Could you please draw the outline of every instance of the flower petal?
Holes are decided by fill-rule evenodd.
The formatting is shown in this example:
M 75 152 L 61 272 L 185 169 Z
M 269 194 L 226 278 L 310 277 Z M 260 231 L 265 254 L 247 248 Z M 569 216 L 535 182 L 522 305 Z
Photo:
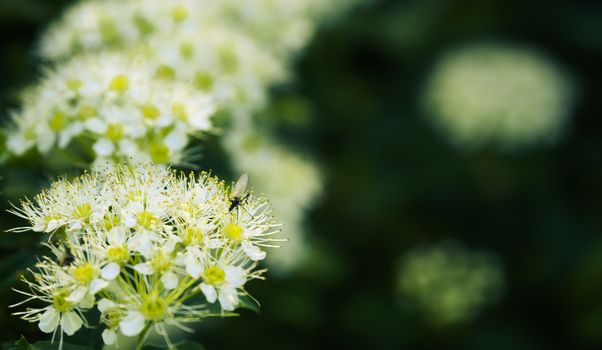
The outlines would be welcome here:
M 195 279 L 199 278 L 202 272 L 202 267 L 198 259 L 191 254 L 187 254 L 185 259 L 186 269 L 186 270 L 189 275 Z
M 217 299 L 217 293 L 214 287 L 203 282 L 200 286 L 201 290 L 209 303 L 214 303 Z
M 60 314 L 52 307 L 45 312 L 40 317 L 38 326 L 41 331 L 45 333 L 50 333 L 54 332 L 58 325 L 60 320 Z
M 103 313 L 115 307 L 117 305 L 112 301 L 108 299 L 104 298 L 100 300 L 99 301 L 97 305 L 98 309 L 101 313 Z
M 86 293 L 84 297 L 82 298 L 78 304 L 78 307 L 84 309 L 88 309 L 93 308 L 95 300 L 95 296 L 90 293 Z
M 98 157 L 106 157 L 110 155 L 114 152 L 115 148 L 114 143 L 107 139 L 100 139 L 93 145 L 93 149 Z
M 94 279 L 90 284 L 90 291 L 92 294 L 96 294 L 99 291 L 103 289 L 108 286 L 109 282 L 105 280 L 101 279 Z
M 120 321 L 119 326 L 122 333 L 127 336 L 134 336 L 139 334 L 144 327 L 145 323 L 144 315 L 137 311 L 130 312 Z
M 81 286 L 77 288 L 66 298 L 65 297 L 66 300 L 73 303 L 77 303 L 81 301 L 87 292 L 88 288 L 84 286 Z
M 62 314 L 61 321 L 60 320 L 62 330 L 68 335 L 72 335 L 81 328 L 83 323 L 80 317 L 73 311 L 69 311 Z
M 219 301 L 221 306 L 223 310 L 228 311 L 233 311 L 238 304 L 239 300 L 237 292 L 235 288 L 228 287 L 220 288 L 219 297 Z
M 178 277 L 175 273 L 171 272 L 167 272 L 161 277 L 161 281 L 166 289 L 170 290 L 176 288 L 179 282 Z
M 238 266 L 229 266 L 225 268 L 225 275 L 226 281 L 230 284 L 235 287 L 239 287 L 245 284 L 246 280 L 246 273 L 244 269 Z
M 144 275 L 149 275 L 153 274 L 154 270 L 150 264 L 151 263 L 142 263 L 135 265 L 133 268 L 140 273 Z
M 221 247 L 224 243 L 223 240 L 216 238 L 212 238 L 214 239 L 208 239 L 206 245 L 207 243 L 207 247 L 213 249 Z
M 243 241 L 241 245 L 243 250 L 249 257 L 250 258 L 255 261 L 262 260 L 266 257 L 266 252 L 263 251 L 249 241 Z
M 101 275 L 103 279 L 108 280 L 112 280 L 119 275 L 120 269 L 120 265 L 116 263 L 110 263 L 101 269 Z
M 114 344 L 117 338 L 117 335 L 113 330 L 109 329 L 105 329 L 102 333 L 102 337 L 103 341 L 106 345 L 110 345 Z

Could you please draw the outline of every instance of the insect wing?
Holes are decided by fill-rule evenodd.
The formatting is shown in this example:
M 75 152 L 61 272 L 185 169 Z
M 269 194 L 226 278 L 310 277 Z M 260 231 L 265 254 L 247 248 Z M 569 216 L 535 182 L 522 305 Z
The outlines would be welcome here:
M 248 175 L 244 172 L 236 182 L 233 187 L 231 195 L 232 198 L 236 197 L 237 198 L 241 198 L 244 196 L 248 182 Z

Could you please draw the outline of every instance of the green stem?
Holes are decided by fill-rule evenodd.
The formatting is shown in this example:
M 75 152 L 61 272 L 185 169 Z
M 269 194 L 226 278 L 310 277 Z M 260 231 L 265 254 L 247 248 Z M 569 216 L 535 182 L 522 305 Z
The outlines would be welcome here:
M 151 326 L 152 322 L 148 322 L 148 323 L 139 335 L 138 338 L 137 347 L 136 345 L 136 350 L 142 350 L 144 344 L 151 328 Z

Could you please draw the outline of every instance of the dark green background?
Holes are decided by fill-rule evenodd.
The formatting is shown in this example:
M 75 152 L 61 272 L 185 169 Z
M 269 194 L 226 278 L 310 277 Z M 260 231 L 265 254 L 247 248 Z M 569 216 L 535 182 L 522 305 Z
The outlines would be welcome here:
M 275 131 L 281 140 L 316 155 L 327 173 L 324 199 L 311 213 L 308 225 L 316 253 L 297 273 L 250 284 L 249 289 L 262 303 L 261 314 L 243 311 L 241 318 L 207 321 L 193 337 L 211 349 L 602 349 L 602 124 L 600 79 L 602 67 L 602 4 L 598 1 L 566 1 L 470 0 L 397 1 L 375 0 L 332 22 L 324 24 L 305 52 L 296 59 L 294 82 L 274 89 L 275 105 L 270 112 L 282 117 Z M 551 55 L 574 75 L 579 95 L 566 137 L 553 147 L 533 147 L 522 152 L 504 153 L 491 149 L 469 152 L 456 149 L 430 127 L 419 107 L 420 92 L 432 63 L 448 48 L 474 41 L 495 39 L 535 46 Z M 485 308 L 475 320 L 444 328 L 430 326 L 421 315 L 402 306 L 395 288 L 397 262 L 410 247 L 449 238 L 460 240 L 470 247 L 498 252 L 505 267 L 506 289 L 500 301 Z M 32 50 L 40 33 L 69 1 L 27 0 L 0 0 L 0 117 L 5 122 L 7 109 L 16 107 L 15 93 L 38 77 L 39 67 Z M 39 251 L 36 235 L 3 233 L 0 237 L 0 340 L 9 341 L 25 334 L 30 340 L 47 339 L 36 328 L 10 315 L 7 305 L 20 299 L 11 289 L 18 271 L 32 263 L 32 253 Z M 2 170 L 0 208 L 5 210 L 9 201 L 38 192 L 56 173 L 30 158 L 9 163 Z M 219 162 L 221 151 L 214 139 L 205 142 L 207 164 L 215 164 L 217 174 L 233 176 Z M 0 230 L 22 224 L 4 211 L 0 216 Z

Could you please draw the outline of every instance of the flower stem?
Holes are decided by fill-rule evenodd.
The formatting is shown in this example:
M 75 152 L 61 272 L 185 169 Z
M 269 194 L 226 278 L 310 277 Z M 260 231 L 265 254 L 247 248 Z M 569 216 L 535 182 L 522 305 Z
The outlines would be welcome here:
M 138 340 L 136 348 L 136 350 L 142 350 L 144 344 L 149 333 L 151 326 L 151 324 L 153 323 L 149 322 L 138 336 Z

